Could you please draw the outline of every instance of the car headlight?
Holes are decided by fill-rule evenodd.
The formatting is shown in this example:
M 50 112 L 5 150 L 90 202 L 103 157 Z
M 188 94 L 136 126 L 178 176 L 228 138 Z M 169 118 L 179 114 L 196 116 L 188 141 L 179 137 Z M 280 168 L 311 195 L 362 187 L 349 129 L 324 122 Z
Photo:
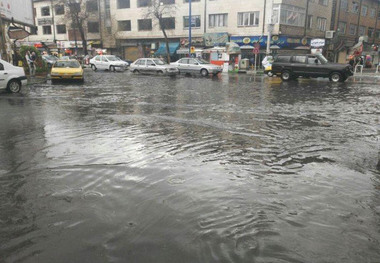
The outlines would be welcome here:
M 81 76 L 83 74 L 81 72 L 77 72 L 72 74 L 75 76 Z

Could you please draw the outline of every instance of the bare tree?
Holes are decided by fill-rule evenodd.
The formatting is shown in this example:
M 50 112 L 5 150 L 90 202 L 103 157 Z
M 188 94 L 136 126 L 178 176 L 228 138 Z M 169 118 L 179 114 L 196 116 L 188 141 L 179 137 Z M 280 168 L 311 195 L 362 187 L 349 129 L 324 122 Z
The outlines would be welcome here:
M 88 14 L 86 11 L 85 5 L 87 1 L 88 0 L 59 0 L 58 3 L 65 6 L 67 11 L 66 12 L 65 19 L 66 17 L 67 22 L 71 22 L 70 27 L 72 27 L 74 34 L 75 38 L 77 30 L 79 31 L 81 37 L 84 55 L 88 54 L 87 53 L 87 49 L 86 28 L 86 24 L 88 16 Z
M 177 8 L 175 4 L 174 5 L 175 1 L 171 0 L 146 0 L 151 3 L 150 4 L 147 10 L 146 16 L 144 17 L 149 18 L 150 18 L 156 21 L 158 24 L 164 36 L 166 44 L 167 61 L 170 63 L 170 53 L 168 36 L 166 31 L 169 29 L 174 29 L 171 27 L 171 23 L 174 23 L 174 15 Z

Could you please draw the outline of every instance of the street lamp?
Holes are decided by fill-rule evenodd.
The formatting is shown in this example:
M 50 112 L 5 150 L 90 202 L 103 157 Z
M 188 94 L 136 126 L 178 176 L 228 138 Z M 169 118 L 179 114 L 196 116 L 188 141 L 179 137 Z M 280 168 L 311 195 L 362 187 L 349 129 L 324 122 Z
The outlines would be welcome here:
M 191 55 L 191 48 L 192 42 L 191 35 L 192 19 L 191 1 L 192 0 L 189 0 L 189 58 Z

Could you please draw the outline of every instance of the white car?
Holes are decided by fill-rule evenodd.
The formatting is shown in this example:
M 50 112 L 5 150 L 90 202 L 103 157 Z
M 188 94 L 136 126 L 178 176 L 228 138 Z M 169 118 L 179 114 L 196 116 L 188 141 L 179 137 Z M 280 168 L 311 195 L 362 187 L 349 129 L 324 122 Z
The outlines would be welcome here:
M 174 66 L 172 66 L 161 60 L 157 58 L 140 58 L 131 64 L 130 69 L 131 72 L 136 73 L 150 74 L 165 75 L 174 76 L 178 74 L 179 73 L 178 69 Z
M 5 89 L 10 92 L 15 93 L 16 93 L 20 92 L 22 85 L 26 85 L 27 83 L 27 78 L 25 74 L 24 69 L 21 67 L 14 66 L 11 64 L 5 61 L 0 59 L 0 89 Z
M 98 55 L 89 60 L 91 61 L 90 62 L 91 68 L 95 71 L 99 69 L 100 70 L 118 71 L 125 71 L 128 66 L 129 66 L 128 62 L 123 61 L 117 57 L 113 55 Z
M 180 73 L 189 74 L 200 74 L 205 77 L 206 76 L 210 74 L 212 74 L 215 76 L 221 72 L 222 72 L 222 67 L 215 65 L 211 64 L 208 62 L 202 59 L 198 58 L 183 58 L 179 60 L 170 64 L 176 67 L 177 67 L 180 72 Z

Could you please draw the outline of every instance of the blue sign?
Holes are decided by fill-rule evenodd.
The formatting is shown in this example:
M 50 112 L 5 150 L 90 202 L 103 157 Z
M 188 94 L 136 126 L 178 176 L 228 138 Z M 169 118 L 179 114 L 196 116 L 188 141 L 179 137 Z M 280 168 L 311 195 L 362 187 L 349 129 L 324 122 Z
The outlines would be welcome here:
M 278 36 L 274 35 L 271 39 L 270 45 L 275 45 L 280 47 L 281 48 L 294 48 L 302 46 L 310 46 L 310 43 L 311 39 L 298 37 L 282 36 Z M 267 41 L 268 37 L 266 36 L 251 36 L 247 37 L 241 36 L 231 36 L 230 41 L 242 46 L 248 45 L 253 47 L 255 43 L 259 43 L 261 48 L 266 48 L 267 44 Z

